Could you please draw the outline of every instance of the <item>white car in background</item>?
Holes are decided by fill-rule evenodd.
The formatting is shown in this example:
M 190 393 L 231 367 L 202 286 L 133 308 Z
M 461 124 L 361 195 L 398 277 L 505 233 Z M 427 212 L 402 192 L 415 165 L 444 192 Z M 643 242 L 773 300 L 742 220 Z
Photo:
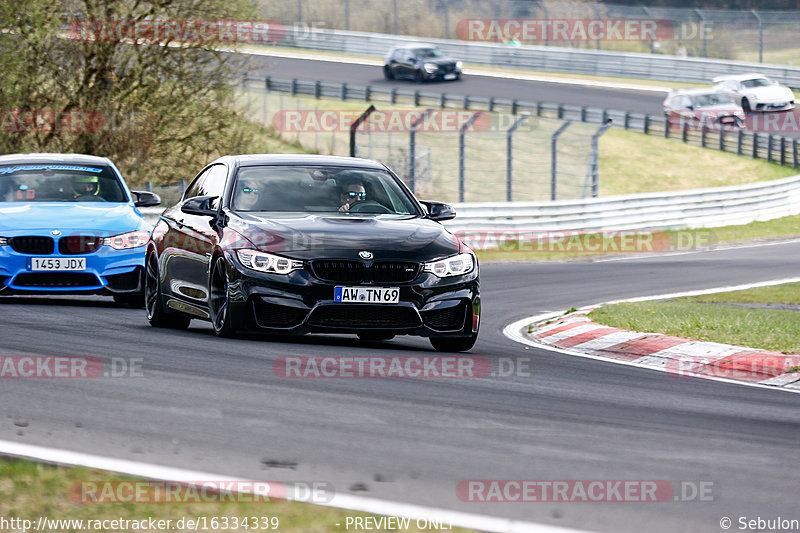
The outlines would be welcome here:
M 776 82 L 763 75 L 755 73 L 715 77 L 712 81 L 716 84 L 714 88 L 737 99 L 745 112 L 756 111 L 780 111 L 794 109 L 794 95 L 791 89 Z

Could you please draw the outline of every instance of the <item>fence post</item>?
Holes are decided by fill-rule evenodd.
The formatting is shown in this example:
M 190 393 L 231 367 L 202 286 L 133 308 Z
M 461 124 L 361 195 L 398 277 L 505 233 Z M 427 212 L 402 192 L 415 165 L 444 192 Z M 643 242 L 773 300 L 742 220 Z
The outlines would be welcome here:
M 670 124 L 669 117 L 665 117 L 664 130 L 664 137 L 668 139 L 670 135 L 670 130 L 669 132 Z M 627 112 L 626 114 L 626 121 L 627 119 Z
M 318 79 L 315 83 L 314 91 L 314 95 L 316 99 L 320 99 L 321 95 L 321 83 Z
M 754 159 L 758 159 L 758 133 L 753 131 L 752 136 L 752 158 Z
M 707 134 L 706 126 L 702 126 L 701 129 L 701 147 L 705 148 L 706 146 L 706 132 Z
M 682 132 L 682 141 L 683 143 L 687 143 L 688 137 L 688 124 L 684 122 Z
M 410 159 L 409 172 L 409 187 L 412 193 L 415 193 L 415 170 L 416 164 L 415 157 L 416 141 L 415 139 L 417 130 L 427 118 L 433 109 L 429 108 L 411 125 L 409 139 L 409 155 Z
M 644 118 L 643 133 L 645 134 L 649 134 L 649 125 L 650 119 L 649 115 L 645 115 Z
M 440 107 L 441 109 L 445 109 L 446 105 L 446 93 L 444 92 L 443 91 L 440 95 Z
M 395 104 L 396 103 L 397 95 L 397 89 L 393 87 L 391 90 L 390 95 L 390 102 L 391 104 Z
M 759 32 L 759 63 L 763 63 L 763 22 L 760 16 L 756 10 L 751 10 L 751 12 L 754 16 L 758 22 Z
M 793 165 L 796 169 L 798 166 L 798 143 L 797 139 L 793 139 L 792 143 L 793 145 Z
M 517 114 L 518 106 L 518 102 L 515 98 L 512 102 L 511 109 L 511 113 L 512 115 L 516 115 Z
M 721 127 L 720 126 L 719 139 L 719 150 L 724 152 L 725 150 L 725 140 L 724 136 L 725 130 Z
M 786 161 L 786 156 L 785 137 L 781 136 L 780 139 L 780 164 L 781 166 L 785 165 Z
M 468 110 L 469 108 L 470 98 L 469 100 L 469 95 L 464 95 L 463 100 L 463 108 L 464 110 Z
M 737 155 L 742 155 L 743 132 L 742 129 L 738 129 L 737 142 Z
M 582 194 L 582 198 L 584 198 L 586 194 L 587 182 L 590 176 L 592 181 L 592 197 L 598 197 L 599 195 L 599 137 L 603 135 L 612 125 L 613 121 L 609 119 L 603 126 L 596 131 L 591 140 L 591 147 L 590 162 L 587 169 L 587 174 Z
M 530 115 L 525 112 L 507 131 L 507 187 L 506 202 L 512 202 L 513 175 L 513 154 L 512 147 L 513 133 Z
M 420 104 L 420 92 L 419 90 L 415 90 L 414 93 L 414 104 L 415 106 L 419 106 Z
M 365 101 L 368 102 L 370 101 L 371 97 L 371 86 L 369 85 L 368 84 L 365 88 Z
M 557 137 L 570 126 L 572 122 L 567 120 L 553 135 L 551 138 L 551 200 L 556 201 L 557 176 Z
M 290 89 L 290 95 L 294 97 L 295 95 L 296 97 L 297 89 L 297 79 L 293 78 L 291 82 Z
M 343 100 L 343 101 L 347 99 L 347 83 L 342 83 L 341 88 L 341 100 Z
M 772 162 L 773 142 L 773 134 L 770 133 L 768 136 L 767 158 L 767 162 Z
M 356 135 L 356 131 L 359 126 L 366 120 L 371 113 L 375 111 L 375 105 L 371 105 L 351 124 L 349 133 L 350 135 L 350 157 L 357 157 Z
M 624 117 L 624 129 L 627 130 L 629 129 L 630 116 L 630 112 L 628 111 L 626 111 Z
M 705 17 L 698 8 L 695 8 L 694 11 L 700 19 L 700 28 L 702 39 L 702 57 L 705 58 L 707 57 L 707 46 L 706 23 L 706 19 Z
M 465 132 L 483 112 L 482 111 L 478 111 L 471 116 L 459 129 L 459 202 L 464 202 L 465 186 Z

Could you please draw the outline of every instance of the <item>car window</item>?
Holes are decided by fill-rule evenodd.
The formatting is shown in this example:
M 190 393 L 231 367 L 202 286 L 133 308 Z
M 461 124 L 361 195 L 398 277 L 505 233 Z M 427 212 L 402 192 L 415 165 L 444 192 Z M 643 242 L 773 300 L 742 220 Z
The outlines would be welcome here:
M 423 59 L 443 57 L 442 52 L 437 48 L 420 48 L 414 50 L 415 56 L 419 59 Z
M 192 182 L 187 189 L 184 194 L 184 200 L 187 199 L 204 195 L 200 191 L 203 183 L 205 179 L 211 170 L 212 166 L 200 173 Z
M 33 164 L 0 165 L 0 202 L 128 202 L 129 200 L 117 175 L 111 168 L 103 166 L 56 163 L 33 163 Z
M 733 100 L 728 96 L 722 93 L 708 93 L 704 94 L 696 95 L 692 98 L 694 106 L 698 108 L 713 106 L 717 105 L 732 104 Z
M 201 186 L 201 192 L 200 196 L 214 196 L 218 197 L 209 204 L 211 209 L 217 209 L 224 193 L 227 174 L 227 167 L 222 164 L 218 164 L 211 167 Z
M 744 80 L 741 83 L 744 88 L 754 88 L 768 86 L 772 85 L 773 83 L 772 81 L 765 78 L 752 78 L 754 79 Z
M 418 215 L 413 201 L 392 175 L 385 171 L 345 167 L 275 165 L 264 166 L 241 167 L 237 173 L 231 206 L 235 211 L 246 212 L 335 213 L 339 213 L 345 201 L 348 185 L 358 184 L 363 187 L 364 195 L 351 205 L 353 213 L 377 215 Z

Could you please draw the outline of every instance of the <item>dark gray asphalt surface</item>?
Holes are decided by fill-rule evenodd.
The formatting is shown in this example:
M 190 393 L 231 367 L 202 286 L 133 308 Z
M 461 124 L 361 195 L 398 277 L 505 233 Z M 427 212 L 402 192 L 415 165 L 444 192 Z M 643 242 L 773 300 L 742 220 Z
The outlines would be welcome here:
M 427 92 L 502 98 L 602 107 L 645 113 L 660 113 L 665 93 L 587 87 L 544 82 L 539 82 L 466 75 L 460 82 L 426 83 L 421 87 Z M 259 56 L 250 56 L 249 74 L 253 76 L 273 76 L 283 78 L 293 78 L 377 86 L 419 88 L 413 81 L 388 81 L 384 79 L 379 67 L 330 62 Z
M 458 380 L 406 379 L 281 379 L 272 372 L 272 362 L 285 355 L 433 355 L 427 340 L 408 338 L 362 346 L 353 336 L 221 340 L 213 337 L 206 323 L 196 322 L 187 333 L 150 329 L 141 310 L 114 308 L 108 299 L 0 298 L 1 355 L 47 355 L 143 358 L 143 377 L 52 380 L 1 379 L 0 388 L 0 439 L 88 452 L 102 455 L 257 479 L 327 481 L 341 492 L 601 531 L 719 531 L 720 517 L 739 518 L 800 518 L 796 503 L 800 433 L 798 395 L 737 385 L 671 377 L 663 373 L 553 353 L 512 343 L 500 333 L 504 325 L 523 316 L 611 299 L 796 276 L 800 243 L 605 263 L 580 262 L 525 264 L 483 264 L 484 318 L 481 335 L 471 355 L 488 357 L 496 370 L 501 361 L 530 362 L 531 375 Z M 633 479 L 714 482 L 714 502 L 465 504 L 456 497 L 457 482 L 472 479 Z

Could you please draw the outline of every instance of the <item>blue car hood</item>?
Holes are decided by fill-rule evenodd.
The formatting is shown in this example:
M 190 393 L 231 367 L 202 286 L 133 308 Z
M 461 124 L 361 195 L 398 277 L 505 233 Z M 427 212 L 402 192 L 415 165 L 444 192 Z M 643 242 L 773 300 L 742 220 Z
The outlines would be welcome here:
M 83 231 L 96 233 L 102 236 L 108 236 L 141 229 L 151 230 L 152 228 L 135 209 L 132 204 L 125 203 L 78 202 L 74 203 L 58 202 L 44 202 L 40 203 L 0 203 L 0 235 L 9 237 L 18 235 L 33 234 L 58 229 L 63 232 L 72 231 Z

